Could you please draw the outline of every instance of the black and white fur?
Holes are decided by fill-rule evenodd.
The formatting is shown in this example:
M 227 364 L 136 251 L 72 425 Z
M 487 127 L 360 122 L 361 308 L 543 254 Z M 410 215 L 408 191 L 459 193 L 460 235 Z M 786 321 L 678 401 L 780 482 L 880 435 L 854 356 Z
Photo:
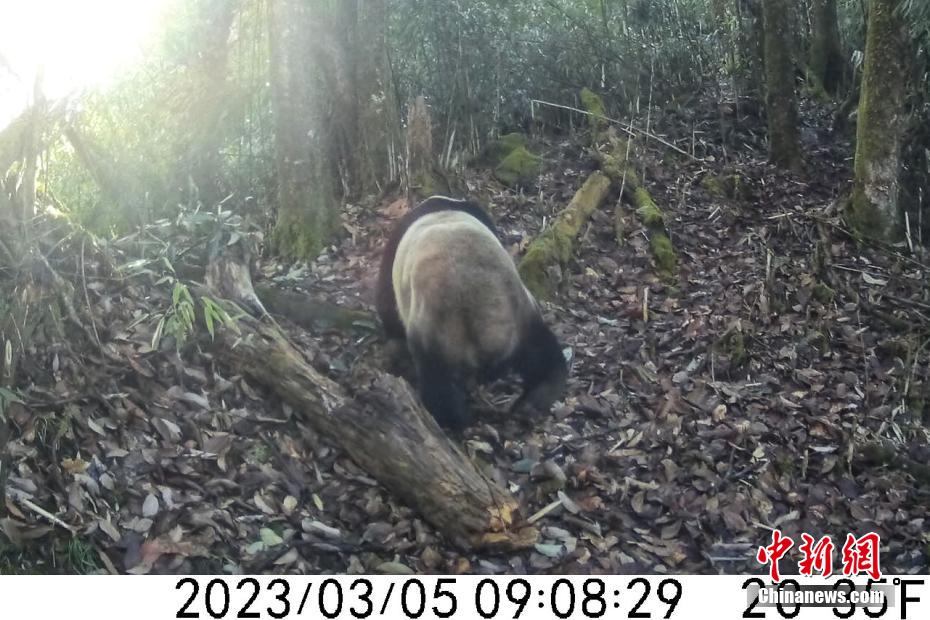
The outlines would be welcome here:
M 487 380 L 514 369 L 522 378 L 524 391 L 512 409 L 529 402 L 535 409 L 546 410 L 564 393 L 568 370 L 558 340 L 542 319 L 538 303 L 523 284 L 512 259 L 498 240 L 491 218 L 477 203 L 434 196 L 412 209 L 398 223 L 384 249 L 378 282 L 377 309 L 388 338 L 404 339 L 413 358 L 422 402 L 442 426 L 460 429 L 473 421 L 467 403 L 466 382 L 472 378 Z

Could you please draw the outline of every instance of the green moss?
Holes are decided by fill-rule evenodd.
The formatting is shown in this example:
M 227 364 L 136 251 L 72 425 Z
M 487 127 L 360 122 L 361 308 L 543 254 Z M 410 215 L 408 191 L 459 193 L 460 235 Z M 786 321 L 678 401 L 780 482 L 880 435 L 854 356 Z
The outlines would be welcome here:
M 574 236 L 570 227 L 563 222 L 558 222 L 535 239 L 518 265 L 518 270 L 522 280 L 533 295 L 540 299 L 550 299 L 554 296 L 555 288 L 547 272 L 550 266 L 565 264 L 571 257 Z
M 740 366 L 746 361 L 747 357 L 743 332 L 735 326 L 728 329 L 726 333 L 717 341 L 716 346 L 717 350 L 728 357 L 732 366 Z
M 622 246 L 625 242 L 628 225 L 624 214 L 624 210 L 618 205 L 614 210 L 613 219 L 614 236 L 618 246 Z
M 482 163 L 493 167 L 497 165 L 514 150 L 523 147 L 527 147 L 527 138 L 522 134 L 514 132 L 502 136 L 497 139 L 489 141 L 484 148 L 480 158 Z
M 853 193 L 846 216 L 848 224 L 858 233 L 871 238 L 890 238 L 894 236 L 898 215 L 898 178 L 900 170 L 900 155 L 906 96 L 906 81 L 900 77 L 907 74 L 906 26 L 896 8 L 895 0 L 877 0 L 870 3 L 865 57 L 858 110 Z
M 816 300 L 825 305 L 832 303 L 835 296 L 835 290 L 831 287 L 819 281 L 813 288 L 812 295 Z
M 830 104 L 834 100 L 826 90 L 822 82 L 810 68 L 807 73 L 807 77 L 806 81 L 808 94 L 811 98 L 824 104 Z
M 585 86 L 580 93 L 580 97 L 583 109 L 590 114 L 588 118 L 589 125 L 596 136 L 607 127 L 606 114 L 606 108 L 602 98 Z
M 332 235 L 333 227 L 331 219 L 333 215 L 328 209 L 316 211 L 311 207 L 301 211 L 289 210 L 279 211 L 271 239 L 271 244 L 274 252 L 280 256 L 295 260 L 311 260 L 318 256 Z
M 713 196 L 720 198 L 737 199 L 745 198 L 748 189 L 739 174 L 718 175 L 710 174 L 706 174 L 701 181 L 701 186 Z
M 637 207 L 636 212 L 644 224 L 650 228 L 659 228 L 664 226 L 664 215 L 652 199 L 647 190 L 641 186 L 634 189 L 634 203 Z
M 411 177 L 411 188 L 415 188 L 415 195 L 420 198 L 425 198 L 436 195 L 448 195 L 450 192 L 450 187 L 446 180 L 441 175 L 430 169 L 423 169 Z
M 264 443 L 256 442 L 249 449 L 244 456 L 244 460 L 248 463 L 253 464 L 266 464 L 271 461 L 272 453 L 268 446 Z
M 574 240 L 593 211 L 599 207 L 609 190 L 611 184 L 610 177 L 597 172 L 589 177 L 573 198 L 571 202 L 557 219 L 553 225 L 541 234 L 531 243 L 518 267 L 519 272 L 526 286 L 538 299 L 551 299 L 555 292 L 555 288 L 547 273 L 550 267 L 563 265 L 569 261 L 572 255 Z
M 517 148 L 527 146 L 527 140 L 525 135 L 515 132 L 501 136 L 497 141 L 498 145 L 504 149 L 505 149 L 505 153 L 509 153 Z
M 881 238 L 888 227 L 886 220 L 877 205 L 867 198 L 863 183 L 856 182 L 854 186 L 845 211 L 845 221 L 854 232 L 863 237 L 874 238 Z
M 528 290 L 539 299 L 551 299 L 555 292 L 554 287 L 546 272 L 548 265 L 552 264 L 551 251 L 537 243 L 541 240 L 537 239 L 527 252 L 518 267 L 520 276 Z
M 668 236 L 663 232 L 653 232 L 650 239 L 650 243 L 654 260 L 660 274 L 667 277 L 671 277 L 675 274 L 677 267 L 677 257 L 672 244 Z
M 532 153 L 524 147 L 520 146 L 509 153 L 495 169 L 494 174 L 497 179 L 509 186 L 514 187 L 530 185 L 536 180 L 542 169 L 542 159 Z
M 626 166 L 622 164 L 619 159 L 609 154 L 603 154 L 599 156 L 600 162 L 600 167 L 603 172 L 619 183 L 624 181 L 624 171 Z

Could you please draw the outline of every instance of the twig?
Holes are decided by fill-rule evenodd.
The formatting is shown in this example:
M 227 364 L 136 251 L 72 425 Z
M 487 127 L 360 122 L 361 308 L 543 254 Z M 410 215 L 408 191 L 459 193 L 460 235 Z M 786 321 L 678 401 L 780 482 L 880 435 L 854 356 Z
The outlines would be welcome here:
M 550 512 L 561 505 L 561 500 L 556 500 L 541 509 L 531 516 L 526 521 L 527 525 L 531 525 L 545 516 Z
M 629 135 L 634 137 L 637 133 L 652 139 L 669 148 L 685 156 L 694 161 L 701 162 L 705 160 L 696 157 L 684 150 L 652 133 L 634 126 L 630 123 L 624 123 L 621 121 L 570 106 L 548 102 L 536 99 L 531 99 L 531 104 L 540 104 L 571 111 L 601 119 L 619 126 L 625 132 Z M 631 129 L 624 127 L 624 124 L 628 125 Z
M 881 293 L 886 298 L 900 303 L 909 304 L 921 308 L 925 310 L 930 310 L 930 304 L 928 304 L 915 300 L 897 296 L 889 293 Z
M 905 382 L 902 398 L 902 403 L 907 409 L 907 401 L 912 383 L 916 375 L 916 371 L 920 358 L 920 356 L 925 347 L 930 343 L 930 339 L 925 339 L 915 353 L 914 358 L 912 362 L 910 371 Z
M 95 322 L 93 309 L 90 302 L 85 269 L 85 246 L 86 238 L 82 238 L 81 249 L 81 272 L 83 289 L 86 305 L 87 303 L 88 312 L 91 322 L 93 333 L 98 346 L 102 347 L 102 345 Z
M 73 534 L 76 533 L 76 529 L 66 523 L 59 518 L 37 505 L 30 500 L 24 497 L 19 497 L 19 502 L 24 506 L 50 521 L 54 524 L 59 526 Z

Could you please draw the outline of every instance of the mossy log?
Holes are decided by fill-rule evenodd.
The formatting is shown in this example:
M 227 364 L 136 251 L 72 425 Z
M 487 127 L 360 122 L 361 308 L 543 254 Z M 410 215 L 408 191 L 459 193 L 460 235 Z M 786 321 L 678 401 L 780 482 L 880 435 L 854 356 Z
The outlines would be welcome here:
M 677 255 L 665 228 L 665 216 L 641 181 L 628 160 L 629 146 L 626 140 L 619 137 L 612 129 L 607 132 L 608 145 L 606 151 L 600 150 L 596 153 L 602 169 L 616 183 L 622 187 L 625 195 L 635 208 L 636 214 L 648 232 L 654 261 L 659 275 L 667 279 L 673 278 L 677 270 Z
M 482 475 L 464 453 L 446 437 L 431 415 L 422 408 L 406 381 L 359 365 L 353 376 L 354 393 L 350 393 L 334 381 L 318 372 L 273 324 L 244 315 L 234 326 L 219 326 L 212 341 L 214 355 L 239 373 L 271 390 L 294 409 L 299 417 L 318 433 L 346 452 L 352 460 L 396 496 L 418 512 L 452 542 L 465 549 L 515 549 L 530 546 L 538 540 L 538 531 L 531 526 L 521 526 L 518 520 L 519 504 L 506 490 Z M 203 287 L 199 294 L 208 294 L 209 290 Z
M 569 204 L 559 215 L 552 225 L 531 243 L 519 265 L 519 272 L 527 288 L 540 299 L 550 299 L 554 294 L 556 286 L 549 276 L 550 269 L 557 266 L 564 267 L 572 256 L 575 239 L 580 233 L 584 224 L 593 212 L 603 204 L 609 194 L 612 184 L 610 177 L 602 172 L 594 172 L 585 182 L 574 196 Z

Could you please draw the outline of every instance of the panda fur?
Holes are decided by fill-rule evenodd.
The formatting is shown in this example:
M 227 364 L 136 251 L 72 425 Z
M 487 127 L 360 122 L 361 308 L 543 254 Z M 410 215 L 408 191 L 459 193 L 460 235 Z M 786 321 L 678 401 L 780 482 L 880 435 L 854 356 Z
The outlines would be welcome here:
M 398 223 L 386 245 L 379 274 L 376 308 L 389 339 L 405 339 L 414 362 L 422 402 L 442 426 L 459 429 L 473 421 L 467 403 L 466 383 L 471 379 L 490 380 L 512 369 L 523 378 L 523 393 L 512 409 L 517 409 L 527 402 L 538 410 L 546 410 L 564 394 L 568 369 L 557 338 L 543 321 L 538 303 L 523 284 L 512 259 L 497 238 L 495 227 L 487 213 L 476 203 L 434 195 L 406 214 Z

